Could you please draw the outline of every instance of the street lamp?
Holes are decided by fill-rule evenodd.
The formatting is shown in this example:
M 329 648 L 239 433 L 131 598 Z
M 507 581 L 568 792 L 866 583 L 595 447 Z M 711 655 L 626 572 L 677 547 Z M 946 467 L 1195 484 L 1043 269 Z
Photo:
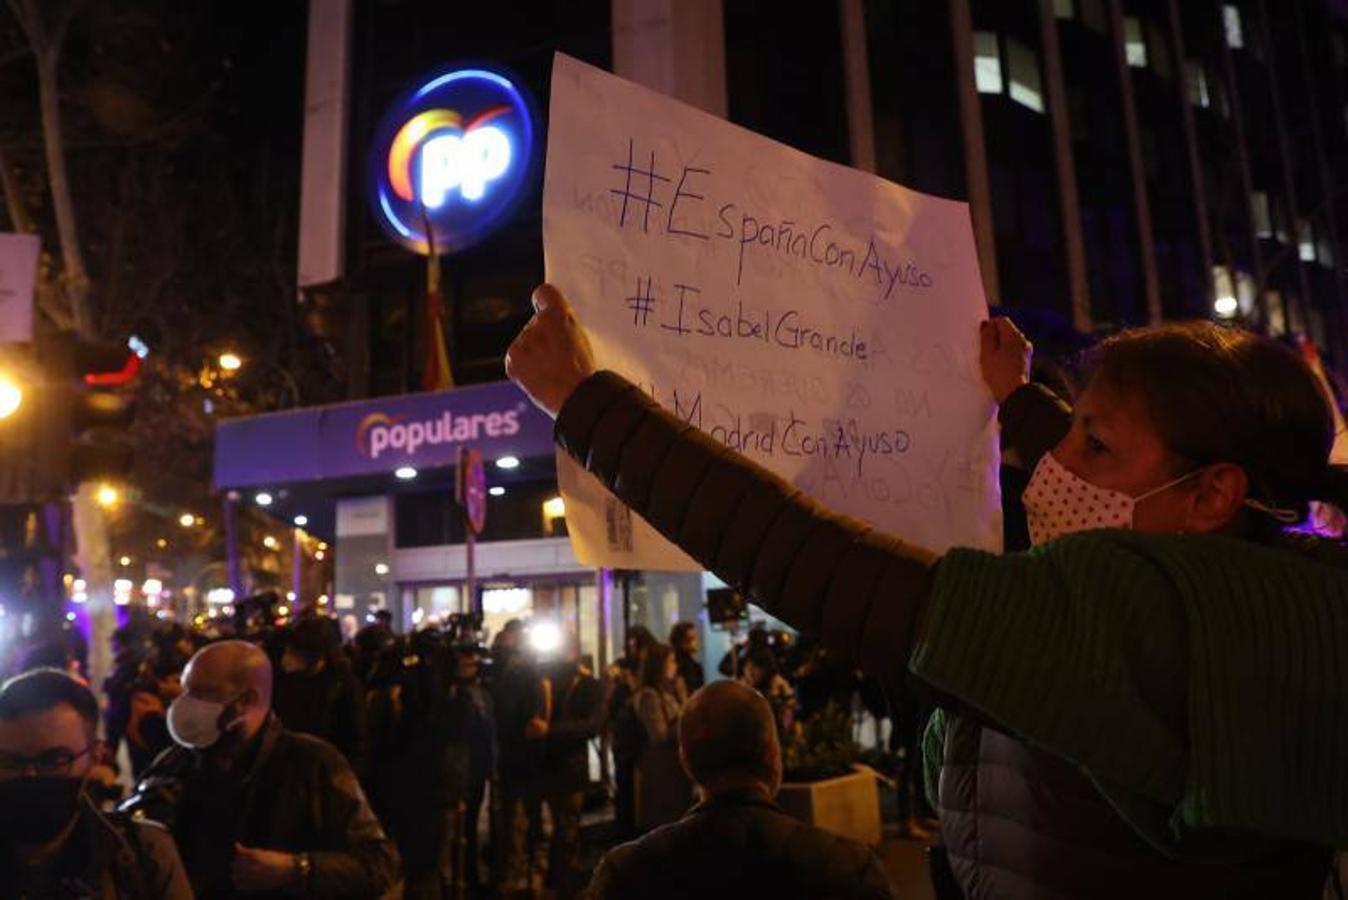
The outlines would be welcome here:
M 119 492 L 114 486 L 104 483 L 97 489 L 96 499 L 99 505 L 105 509 L 109 509 L 116 506 L 121 498 Z
M 191 528 L 196 524 L 197 518 L 193 513 L 184 513 L 178 519 L 179 523 L 182 528 Z
M 20 386 L 7 375 L 0 374 L 0 419 L 8 418 L 16 412 L 22 404 L 23 392 Z
M 242 359 L 236 354 L 232 352 L 224 352 L 219 355 L 218 359 L 218 363 L 221 370 L 228 373 L 238 372 L 242 365 Z

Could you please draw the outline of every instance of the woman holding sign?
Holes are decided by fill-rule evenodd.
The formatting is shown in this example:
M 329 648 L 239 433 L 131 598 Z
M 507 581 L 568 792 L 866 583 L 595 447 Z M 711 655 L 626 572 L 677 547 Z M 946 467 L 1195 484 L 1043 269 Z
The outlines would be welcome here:
M 1198 324 L 1128 332 L 1104 343 L 1066 434 L 1038 463 L 1025 497 L 1035 549 L 1005 556 L 958 549 L 939 557 L 824 509 L 795 488 L 675 418 L 615 373 L 595 371 L 587 340 L 562 295 L 546 284 L 534 292 L 535 315 L 507 355 L 507 372 L 556 421 L 558 443 L 668 538 L 758 604 L 892 683 L 913 682 L 951 709 L 1005 735 L 1027 755 L 1040 754 L 1076 778 L 1018 783 L 1019 792 L 990 798 L 1004 813 L 974 829 L 975 846 L 944 822 L 966 895 L 973 897 L 1316 897 L 1328 870 L 1329 847 L 1348 845 L 1348 667 L 1339 660 L 1348 639 L 1348 572 L 1338 564 L 1340 545 L 1297 545 L 1281 526 L 1304 517 L 1309 500 L 1341 500 L 1343 475 L 1327 463 L 1334 430 L 1323 392 L 1301 360 L 1279 345 L 1239 331 Z M 1029 350 L 1001 322 L 984 325 L 985 375 L 1008 410 L 1026 377 Z M 1055 428 L 1052 404 L 1037 404 L 1033 415 Z

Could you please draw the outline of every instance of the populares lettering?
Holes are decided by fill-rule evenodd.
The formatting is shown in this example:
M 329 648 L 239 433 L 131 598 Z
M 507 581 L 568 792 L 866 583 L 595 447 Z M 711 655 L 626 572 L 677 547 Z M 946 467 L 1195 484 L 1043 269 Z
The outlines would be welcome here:
M 393 450 L 408 456 L 416 454 L 422 447 L 475 441 L 483 437 L 492 438 L 512 437 L 520 432 L 519 411 L 513 410 L 481 414 L 457 415 L 447 410 L 435 419 L 406 421 L 400 416 L 390 416 L 384 413 L 373 413 L 362 420 L 356 431 L 356 447 L 361 454 L 376 460 L 386 451 Z

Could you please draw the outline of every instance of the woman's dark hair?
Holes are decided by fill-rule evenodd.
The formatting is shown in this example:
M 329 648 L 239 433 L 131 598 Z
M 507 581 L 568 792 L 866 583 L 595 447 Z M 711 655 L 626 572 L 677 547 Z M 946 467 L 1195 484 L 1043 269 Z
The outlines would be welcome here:
M 639 657 L 654 644 L 658 643 L 652 632 L 643 625 L 635 625 L 628 628 L 626 632 L 624 644 L 635 643 L 637 651 Z
M 311 663 L 324 659 L 337 650 L 340 645 L 340 641 L 331 621 L 315 616 L 301 618 L 294 622 L 286 632 L 283 645 L 285 649 L 292 650 Z
M 642 664 L 641 673 L 641 683 L 643 687 L 661 688 L 665 686 L 667 681 L 665 672 L 667 660 L 672 656 L 673 650 L 668 645 L 653 641 L 647 648 Z
M 1188 322 L 1127 331 L 1105 340 L 1089 354 L 1091 383 L 1139 395 L 1156 430 L 1177 460 L 1177 473 L 1223 462 L 1241 466 L 1249 480 L 1248 499 L 1266 507 L 1286 511 L 1303 520 L 1313 499 L 1342 505 L 1348 493 L 1342 471 L 1328 464 L 1334 437 L 1334 421 L 1326 392 L 1305 361 L 1291 348 L 1247 331 L 1206 322 Z M 1278 523 L 1268 514 L 1249 517 L 1255 537 L 1277 533 Z
M 757 647 L 750 650 L 746 656 L 745 661 L 746 668 L 750 663 L 764 673 L 763 682 L 770 682 L 781 670 L 776 656 L 770 648 L 764 647 Z
M 669 635 L 669 645 L 677 651 L 681 650 L 687 640 L 688 636 L 696 630 L 696 626 L 689 622 L 678 622 L 671 629 Z

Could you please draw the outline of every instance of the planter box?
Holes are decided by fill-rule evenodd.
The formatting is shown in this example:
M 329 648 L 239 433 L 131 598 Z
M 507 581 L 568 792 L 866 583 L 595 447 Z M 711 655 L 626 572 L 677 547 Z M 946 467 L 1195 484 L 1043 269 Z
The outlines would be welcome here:
M 813 825 L 871 846 L 879 845 L 881 838 L 881 816 L 876 774 L 868 768 L 857 765 L 851 774 L 816 782 L 788 782 L 783 784 L 775 801 L 785 812 Z

